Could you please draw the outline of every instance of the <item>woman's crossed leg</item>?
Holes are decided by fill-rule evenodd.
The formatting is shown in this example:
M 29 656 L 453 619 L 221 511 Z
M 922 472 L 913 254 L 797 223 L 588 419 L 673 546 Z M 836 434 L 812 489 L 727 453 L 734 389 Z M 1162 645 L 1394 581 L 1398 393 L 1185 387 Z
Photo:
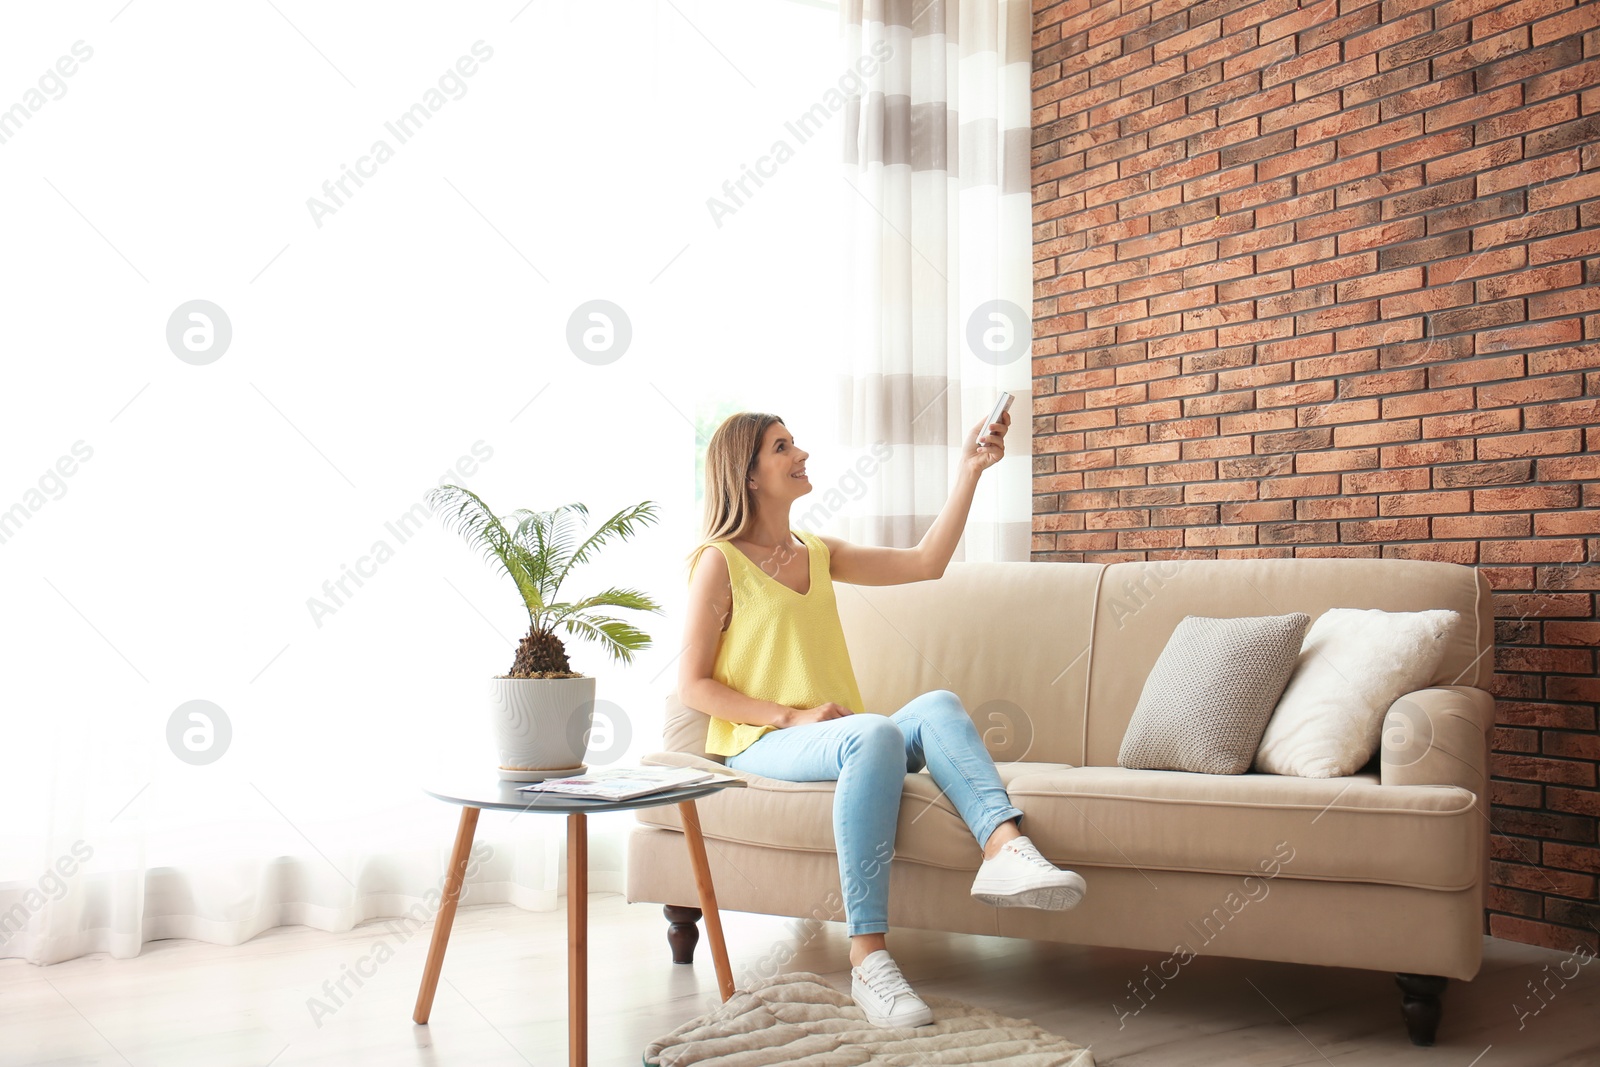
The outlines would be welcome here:
M 832 814 L 857 999 L 876 1023 L 891 1019 L 894 1025 L 915 1025 L 927 1010 L 909 989 L 886 951 L 888 881 L 905 773 L 926 770 L 966 823 L 985 854 L 972 895 L 991 904 L 1068 908 L 1082 895 L 1082 879 L 1045 861 L 1016 827 L 1024 813 L 1010 803 L 994 764 L 957 694 L 939 689 L 915 698 L 891 716 L 855 714 L 770 732 L 726 762 L 734 769 L 787 781 L 837 781 Z

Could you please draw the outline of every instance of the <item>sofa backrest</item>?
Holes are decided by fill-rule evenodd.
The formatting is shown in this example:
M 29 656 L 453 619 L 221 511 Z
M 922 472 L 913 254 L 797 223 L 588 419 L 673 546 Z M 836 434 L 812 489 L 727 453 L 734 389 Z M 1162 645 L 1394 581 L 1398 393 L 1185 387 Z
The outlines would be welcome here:
M 999 761 L 1081 762 L 1094 592 L 1104 565 L 1048 562 L 956 562 L 938 580 L 894 586 L 836 586 L 839 613 L 864 704 L 872 711 L 891 714 L 920 694 L 941 688 L 956 692 L 976 722 L 992 755 Z
M 867 710 L 890 715 L 920 694 L 946 688 L 960 696 L 996 759 L 1081 763 L 1090 636 L 1097 583 L 1103 564 L 1020 562 L 952 562 L 941 579 L 893 586 L 835 585 L 839 616 L 863 702 Z M 664 743 L 668 749 L 704 755 L 706 716 L 684 706 L 675 693 L 668 696 Z
M 1186 616 L 1239 617 L 1307 612 L 1313 620 L 1331 607 L 1377 609 L 1398 612 L 1444 609 L 1458 611 L 1463 617 L 1429 686 L 1456 684 L 1488 689 L 1493 670 L 1494 618 L 1488 579 L 1474 568 L 1449 563 L 1395 559 L 1297 558 L 1289 559 L 1205 560 L 1134 562 L 1109 565 L 1102 576 L 1095 610 L 1094 635 L 1086 701 L 1090 711 L 1083 747 L 1086 765 L 1115 766 L 1120 746 L 1147 677 L 1178 623 Z
M 1233 617 L 1305 612 L 1315 618 L 1330 607 L 1377 608 L 1390 611 L 1457 610 L 1464 618 L 1432 683 L 1488 687 L 1493 670 L 1494 619 L 1488 581 L 1473 568 L 1454 564 L 1393 559 L 1300 559 L 1196 560 L 1103 564 L 1036 562 L 952 562 L 939 580 L 892 586 L 835 585 L 839 615 L 863 700 L 868 710 L 890 714 L 921 693 L 947 688 L 960 696 L 996 759 L 1113 766 L 1146 677 L 1179 621 L 1186 615 Z M 667 696 L 665 748 L 704 756 L 706 716 L 682 704 L 675 692 Z

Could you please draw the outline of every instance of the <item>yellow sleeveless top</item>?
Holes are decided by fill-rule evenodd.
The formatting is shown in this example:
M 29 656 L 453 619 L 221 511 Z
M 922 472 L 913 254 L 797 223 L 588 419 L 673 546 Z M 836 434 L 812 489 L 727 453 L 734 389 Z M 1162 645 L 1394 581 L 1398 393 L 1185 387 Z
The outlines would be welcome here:
M 865 712 L 839 620 L 830 572 L 830 553 L 823 542 L 808 531 L 792 531 L 808 549 L 810 582 L 804 596 L 775 579 L 730 542 L 720 541 L 711 543 L 727 559 L 733 602 L 732 619 L 722 636 L 711 677 L 744 695 L 794 708 L 812 708 L 831 701 L 858 713 Z M 725 756 L 738 754 L 776 726 L 732 723 L 712 716 L 707 731 L 706 752 Z

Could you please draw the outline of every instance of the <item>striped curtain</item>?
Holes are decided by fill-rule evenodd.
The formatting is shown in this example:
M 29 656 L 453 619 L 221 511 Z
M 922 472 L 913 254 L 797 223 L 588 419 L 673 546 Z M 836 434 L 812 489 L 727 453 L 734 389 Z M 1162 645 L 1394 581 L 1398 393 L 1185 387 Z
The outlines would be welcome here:
M 842 273 L 845 340 L 838 380 L 842 445 L 889 455 L 869 483 L 865 514 L 849 517 L 841 536 L 862 543 L 907 547 L 917 544 L 950 496 L 962 443 L 1004 389 L 1014 395 L 1006 458 L 983 473 L 956 560 L 1028 560 L 1031 547 L 1031 377 L 1030 6 L 1020 0 L 844 0 L 841 6 L 844 65 L 860 75 L 860 89 L 845 105 L 846 249 Z

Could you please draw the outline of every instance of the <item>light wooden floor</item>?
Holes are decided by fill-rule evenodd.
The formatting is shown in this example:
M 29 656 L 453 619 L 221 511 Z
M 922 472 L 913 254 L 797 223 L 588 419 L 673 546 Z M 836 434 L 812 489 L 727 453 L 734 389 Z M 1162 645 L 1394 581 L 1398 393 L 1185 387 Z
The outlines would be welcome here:
M 565 1064 L 565 912 L 529 913 L 505 904 L 460 910 L 429 1027 L 409 1021 L 431 926 L 403 939 L 383 920 L 340 935 L 286 926 L 232 949 L 187 941 L 152 942 L 138 959 L 117 961 L 98 954 L 43 969 L 16 960 L 0 961 L 0 1064 L 298 1067 L 302 1065 L 531 1065 Z M 1563 987 L 1552 977 L 1540 1013 L 1518 1018 L 1539 1005 L 1526 985 L 1555 974 L 1564 953 L 1487 939 L 1484 971 L 1472 983 L 1451 983 L 1438 1045 L 1415 1049 L 1405 1040 L 1393 977 L 1379 973 L 1203 958 L 1192 961 L 1138 1015 L 1120 1019 L 1113 1005 L 1133 1006 L 1126 986 L 1163 955 L 902 930 L 891 935 L 890 947 L 917 991 L 953 997 L 1033 1021 L 1092 1049 L 1098 1065 L 1432 1065 L 1436 1067 L 1575 1067 L 1600 1063 L 1600 960 L 1586 965 Z M 660 907 L 595 893 L 591 900 L 591 1063 L 606 1066 L 639 1064 L 645 1044 L 717 1004 L 715 978 L 703 937 L 694 967 L 671 965 Z M 803 944 L 796 921 L 726 912 L 724 920 L 736 979 L 741 986 L 793 949 L 785 970 L 819 972 L 838 988 L 848 989 L 847 944 L 840 925 L 830 923 Z M 367 971 L 359 988 L 348 976 L 337 1004 L 323 989 L 353 971 Z M 332 1012 L 315 1021 L 307 1003 L 320 996 Z

